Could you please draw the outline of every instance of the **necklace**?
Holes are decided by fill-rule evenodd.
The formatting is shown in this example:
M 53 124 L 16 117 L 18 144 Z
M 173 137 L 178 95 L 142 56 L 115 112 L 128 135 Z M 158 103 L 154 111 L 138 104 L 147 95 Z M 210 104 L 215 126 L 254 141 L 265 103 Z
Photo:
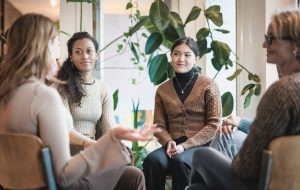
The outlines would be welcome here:
M 188 83 L 183 87 L 185 88 L 182 88 L 176 76 L 175 78 L 179 87 L 181 91 L 181 95 L 182 93 L 183 95 L 184 91 L 190 83 L 192 80 L 194 76 L 194 72 L 191 78 Z
M 95 79 L 94 78 L 93 82 L 88 83 L 86 82 L 81 81 L 80 83 L 84 85 L 93 85 L 95 83 Z

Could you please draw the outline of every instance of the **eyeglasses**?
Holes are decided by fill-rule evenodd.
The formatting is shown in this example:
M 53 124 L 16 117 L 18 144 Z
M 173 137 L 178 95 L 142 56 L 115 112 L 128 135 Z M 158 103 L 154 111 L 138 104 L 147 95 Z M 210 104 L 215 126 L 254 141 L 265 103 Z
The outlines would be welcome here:
M 293 41 L 293 39 L 291 37 L 287 36 L 282 36 L 281 38 L 273 36 L 269 34 L 266 34 L 265 36 L 264 34 L 265 40 L 266 41 L 268 45 L 272 45 L 272 41 L 275 40 L 279 39 L 282 40 Z

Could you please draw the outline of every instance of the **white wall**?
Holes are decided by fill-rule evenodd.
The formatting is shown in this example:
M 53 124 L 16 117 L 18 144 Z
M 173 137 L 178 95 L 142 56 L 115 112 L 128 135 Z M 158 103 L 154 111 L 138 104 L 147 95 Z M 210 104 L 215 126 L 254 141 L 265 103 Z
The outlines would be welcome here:
M 69 34 L 69 36 L 66 35 L 62 33 L 60 33 L 60 45 L 61 49 L 60 60 L 61 64 L 67 57 L 67 48 L 66 44 L 68 39 L 74 34 L 72 33 L 79 32 L 80 30 L 80 3 L 74 3 L 72 2 L 68 3 L 64 0 L 60 0 L 60 30 L 65 32 Z M 83 3 L 83 30 L 88 32 L 92 35 L 93 35 L 93 31 L 92 29 L 93 25 L 92 4 L 88 3 Z
M 104 73 L 103 78 L 102 78 L 105 84 L 110 87 L 111 91 L 116 91 L 114 90 L 119 89 L 119 100 L 118 107 L 116 111 L 117 114 L 126 114 L 132 110 L 132 99 L 137 103 L 138 99 L 140 102 L 139 108 L 142 110 L 152 110 L 154 106 L 154 99 L 156 88 L 150 81 L 148 74 L 147 66 L 147 62 L 141 61 L 140 65 L 144 66 L 145 70 L 141 71 L 132 68 L 136 67 L 130 60 L 133 56 L 128 46 L 124 54 L 115 56 L 117 53 L 117 42 L 104 51 L 104 61 L 101 65 L 102 72 Z M 121 14 L 104 14 L 104 26 L 106 26 L 104 29 L 104 44 L 107 44 L 128 30 L 128 26 L 131 25 L 127 15 Z M 143 37 L 139 42 L 141 48 L 144 48 L 145 40 Z M 136 79 L 136 84 L 131 84 L 132 79 Z
M 245 117 L 254 118 L 256 112 L 256 108 L 259 101 L 261 97 L 264 93 L 270 84 L 277 80 L 277 74 L 275 66 L 266 65 L 265 50 L 261 47 L 264 40 L 264 36 L 272 13 L 278 8 L 282 9 L 288 7 L 296 5 L 296 0 L 238 0 L 237 3 L 237 39 L 238 57 L 240 58 L 240 62 L 247 66 L 253 73 L 257 73 L 261 79 L 262 89 L 261 96 L 252 98 L 251 104 L 248 108 L 244 109 L 243 107 L 244 97 L 240 97 L 237 102 L 238 108 L 237 114 Z M 245 74 L 237 80 L 237 91 L 241 92 L 242 88 L 248 83 L 247 76 Z

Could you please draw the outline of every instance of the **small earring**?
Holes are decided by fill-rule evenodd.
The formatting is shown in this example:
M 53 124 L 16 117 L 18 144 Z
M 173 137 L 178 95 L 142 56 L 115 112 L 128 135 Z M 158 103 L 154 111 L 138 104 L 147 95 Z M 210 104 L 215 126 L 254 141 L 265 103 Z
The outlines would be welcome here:
M 294 49 L 293 52 L 294 57 L 298 59 L 300 59 L 300 51 L 297 50 L 299 49 Z
M 293 50 L 293 54 L 296 58 L 298 51 L 297 53 L 297 49 L 295 49 Z

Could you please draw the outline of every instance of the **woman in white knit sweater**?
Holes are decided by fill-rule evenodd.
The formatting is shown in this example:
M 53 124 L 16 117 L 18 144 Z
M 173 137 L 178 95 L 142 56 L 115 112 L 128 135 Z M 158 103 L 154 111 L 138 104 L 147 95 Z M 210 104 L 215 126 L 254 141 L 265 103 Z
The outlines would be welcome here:
M 83 145 L 85 147 L 89 146 L 103 134 L 107 133 L 111 127 L 115 126 L 115 120 L 114 122 L 112 96 L 107 89 L 104 84 L 93 76 L 93 69 L 97 59 L 98 44 L 96 40 L 86 32 L 77 32 L 67 41 L 68 51 L 68 57 L 64 62 L 62 66 L 58 71 L 57 78 L 67 83 L 57 86 L 58 91 L 63 99 L 64 103 L 72 115 L 74 127 L 76 131 L 70 132 L 70 140 L 71 144 Z M 127 166 L 120 179 L 115 180 L 117 186 L 124 187 L 123 183 L 131 184 L 139 178 L 144 178 L 142 172 L 138 169 L 132 166 Z M 140 186 L 134 188 L 144 189 L 144 182 Z M 74 152 L 71 145 L 71 151 Z
M 68 57 L 64 62 L 58 73 L 57 78 L 66 82 L 66 84 L 58 86 L 58 90 L 71 114 L 73 118 L 75 129 L 82 134 L 92 139 L 98 139 L 103 134 L 107 132 L 112 126 L 115 126 L 115 122 L 113 114 L 113 105 L 112 96 L 104 84 L 93 76 L 93 69 L 97 59 L 97 55 L 98 45 L 97 41 L 86 32 L 77 32 L 67 41 L 68 51 Z M 96 134 L 96 132 L 100 132 L 101 134 Z

